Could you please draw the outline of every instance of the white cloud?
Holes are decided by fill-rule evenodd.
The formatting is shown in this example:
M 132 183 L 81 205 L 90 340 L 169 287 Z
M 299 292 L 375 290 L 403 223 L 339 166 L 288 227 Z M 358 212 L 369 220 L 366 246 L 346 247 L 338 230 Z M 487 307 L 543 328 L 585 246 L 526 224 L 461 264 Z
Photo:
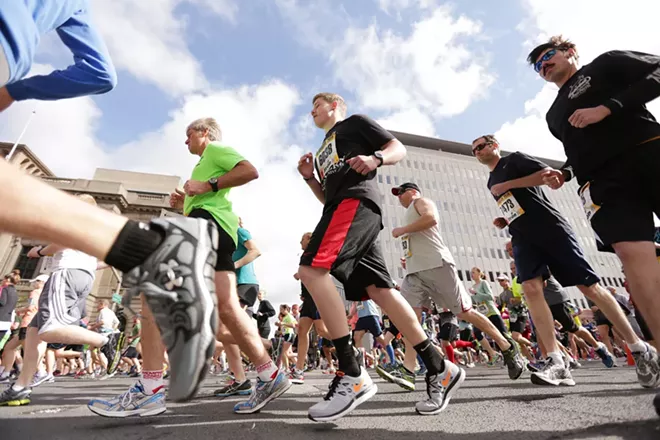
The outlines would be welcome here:
M 118 0 L 108 1 L 96 0 L 91 10 L 94 17 L 94 21 L 104 38 L 117 68 L 129 72 L 138 79 L 155 85 L 171 96 L 177 96 L 205 88 L 208 84 L 199 62 L 191 53 L 186 42 L 186 34 L 190 25 L 177 9 L 185 0 L 160 0 L 157 5 L 153 2 L 146 1 Z M 235 20 L 238 4 L 235 0 L 214 1 L 210 0 L 186 0 L 229 21 Z
M 410 109 L 391 114 L 389 116 L 377 120 L 378 123 L 387 129 L 397 131 L 418 134 L 416 135 L 435 137 L 435 129 L 431 118 L 416 108 Z
M 411 8 L 417 8 L 425 10 L 433 7 L 438 4 L 438 0 L 376 0 L 379 6 L 383 11 L 387 13 L 398 12 Z
M 603 52 L 615 49 L 627 49 L 660 54 L 660 41 L 657 37 L 656 18 L 660 12 L 660 3 L 650 0 L 633 0 L 626 2 L 624 7 L 621 2 L 610 0 L 600 1 L 595 9 L 593 2 L 564 0 L 549 2 L 537 0 L 524 0 L 527 15 L 518 28 L 526 37 L 523 47 L 522 61 L 531 49 L 553 35 L 562 34 L 577 44 L 581 63 L 588 63 Z M 565 159 L 562 145 L 549 133 L 545 119 L 545 114 L 554 100 L 557 88 L 551 84 L 546 84 L 538 77 L 538 82 L 540 90 L 535 97 L 525 103 L 524 115 L 513 121 L 506 122 L 496 134 L 504 144 L 529 153 L 560 160 Z M 660 118 L 660 101 L 656 100 L 649 105 L 649 109 Z

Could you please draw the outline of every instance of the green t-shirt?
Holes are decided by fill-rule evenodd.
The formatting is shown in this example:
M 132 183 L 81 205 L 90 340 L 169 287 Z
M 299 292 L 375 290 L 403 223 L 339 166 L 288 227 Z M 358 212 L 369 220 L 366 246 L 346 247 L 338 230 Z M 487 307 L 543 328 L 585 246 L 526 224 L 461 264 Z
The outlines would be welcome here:
M 133 328 L 131 334 L 132 340 L 130 344 L 131 347 L 137 347 L 140 341 L 140 337 L 141 323 L 137 323 Z
M 208 192 L 204 194 L 193 196 L 186 196 L 184 202 L 184 214 L 187 215 L 195 209 L 202 209 L 210 213 L 223 229 L 237 242 L 238 217 L 232 210 L 232 203 L 228 200 L 228 195 L 231 188 L 225 188 L 215 192 Z M 229 172 L 240 162 L 246 159 L 232 148 L 215 143 L 209 143 L 205 149 L 198 163 L 193 170 L 191 177 L 192 180 L 205 182 L 214 177 L 218 178 Z
M 295 325 L 297 322 L 293 316 L 289 313 L 289 314 L 282 318 L 282 324 L 284 324 Z M 295 328 L 287 327 L 283 326 L 281 327 L 283 335 L 284 334 L 292 334 L 295 332 Z

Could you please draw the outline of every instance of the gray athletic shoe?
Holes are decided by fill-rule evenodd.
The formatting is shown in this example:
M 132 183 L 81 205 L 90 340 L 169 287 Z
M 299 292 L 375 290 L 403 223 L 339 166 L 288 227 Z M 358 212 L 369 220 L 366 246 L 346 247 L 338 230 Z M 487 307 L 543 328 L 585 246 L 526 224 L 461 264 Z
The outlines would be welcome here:
M 655 348 L 645 343 L 647 348 L 645 352 L 631 352 L 635 361 L 638 380 L 641 386 L 647 388 L 653 388 L 657 386 L 660 381 L 660 371 L 659 358 Z
M 444 360 L 445 370 L 441 373 L 432 375 L 427 373 L 426 377 L 427 393 L 427 399 L 416 403 L 416 411 L 421 415 L 435 415 L 443 411 L 449 403 L 452 397 L 463 382 L 466 375 L 464 370 L 451 362 Z
M 150 229 L 160 231 L 165 239 L 142 265 L 125 274 L 123 284 L 127 289 L 122 303 L 130 309 L 131 300 L 135 295 L 143 294 L 159 328 L 162 340 L 168 352 L 171 370 L 171 376 L 168 389 L 168 397 L 174 401 L 186 401 L 194 396 L 208 369 L 215 347 L 215 336 L 218 324 L 214 278 L 218 237 L 217 227 L 203 218 L 157 218 L 149 224 Z
M 536 385 L 555 386 L 575 386 L 575 382 L 572 377 L 569 368 L 566 364 L 562 366 L 557 365 L 551 358 L 547 358 L 543 371 L 536 372 L 531 374 L 531 382 Z

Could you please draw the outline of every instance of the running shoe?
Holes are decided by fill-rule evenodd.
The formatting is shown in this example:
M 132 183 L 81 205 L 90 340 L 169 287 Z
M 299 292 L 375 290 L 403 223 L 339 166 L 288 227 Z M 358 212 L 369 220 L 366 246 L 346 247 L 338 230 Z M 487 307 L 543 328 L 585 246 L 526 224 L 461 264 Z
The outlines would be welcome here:
M 392 378 L 392 381 L 401 387 L 409 391 L 415 391 L 415 383 L 416 375 L 410 371 L 402 364 L 398 364 L 396 367 L 391 370 L 390 374 Z
M 509 349 L 503 352 L 504 364 L 507 366 L 510 379 L 515 380 L 519 378 L 522 374 L 525 368 L 525 363 L 517 348 L 516 342 L 510 341 L 511 346 Z
M 37 371 L 33 377 L 33 382 L 32 380 L 31 388 L 33 388 L 47 382 L 49 383 L 53 383 L 54 381 L 54 376 L 44 371 L 43 372 Z
M 576 360 L 571 358 L 569 361 L 569 368 L 570 370 L 574 370 L 582 368 L 582 365 Z
M 103 417 L 118 418 L 124 418 L 134 416 L 138 416 L 142 417 L 158 415 L 166 411 L 166 406 L 165 402 L 166 398 L 164 386 L 151 395 L 147 395 L 141 382 L 137 381 L 128 391 L 110 400 L 94 399 L 89 402 L 87 406 L 94 413 Z
M 107 334 L 108 342 L 99 349 L 105 356 L 107 360 L 107 374 L 111 375 L 115 373 L 119 364 L 121 357 L 121 350 L 124 342 L 125 336 L 123 332 L 116 332 Z
M 433 374 L 427 374 L 426 378 L 427 392 L 427 399 L 416 404 L 416 411 L 421 415 L 434 415 L 443 411 L 448 405 L 450 400 L 461 385 L 465 379 L 466 374 L 464 370 L 456 365 L 446 360 L 443 360 L 445 367 L 443 373 Z
M 214 224 L 203 219 L 177 217 L 168 219 L 161 218 L 151 221 L 149 227 L 162 233 L 164 240 L 142 265 L 125 274 L 123 284 L 127 289 L 122 303 L 129 309 L 132 298 L 142 293 L 155 319 L 168 353 L 171 371 L 168 397 L 174 401 L 186 401 L 194 396 L 208 369 L 215 347 L 215 336 L 218 324 L 214 278 L 218 232 Z
M 603 364 L 608 368 L 613 368 L 615 365 L 615 360 L 604 344 L 601 344 L 601 346 L 593 351 L 600 357 Z
M 236 381 L 232 381 L 226 386 L 213 392 L 216 397 L 227 397 L 237 395 L 250 395 L 252 391 L 252 385 L 251 380 L 247 379 L 240 383 Z
M 635 361 L 638 380 L 641 386 L 647 388 L 655 388 L 660 380 L 660 368 L 658 355 L 655 349 L 644 341 L 646 348 L 646 352 L 631 352 Z
M 394 379 L 392 375 L 392 371 L 398 368 L 398 364 L 389 364 L 385 365 L 380 365 L 376 366 L 376 372 L 379 376 L 380 377 L 388 382 L 393 383 L 394 383 Z
M 31 401 L 30 397 L 31 393 L 31 389 L 25 388 L 19 391 L 15 391 L 12 386 L 8 386 L 0 395 L 0 406 L 20 406 L 29 404 Z
M 294 366 L 293 370 L 289 376 L 291 383 L 296 384 L 304 384 L 304 375 L 303 371 L 297 370 Z
M 536 385 L 567 386 L 575 386 L 575 382 L 573 379 L 569 369 L 566 365 L 557 365 L 551 358 L 547 358 L 543 370 L 531 374 L 531 382 Z
M 526 365 L 526 367 L 528 371 L 533 373 L 541 371 L 544 367 L 544 364 L 540 362 L 538 363 L 528 362 Z
M 258 376 L 256 385 L 248 401 L 236 404 L 233 411 L 238 414 L 249 414 L 257 412 L 268 403 L 285 393 L 292 385 L 285 372 L 280 370 L 274 380 L 264 382 Z
M 356 377 L 347 376 L 341 371 L 337 372 L 330 385 L 328 392 L 322 401 L 309 408 L 308 413 L 309 420 L 320 422 L 326 422 L 335 420 L 341 418 L 372 397 L 377 393 L 377 385 L 375 385 L 364 367 L 360 367 L 360 376 Z

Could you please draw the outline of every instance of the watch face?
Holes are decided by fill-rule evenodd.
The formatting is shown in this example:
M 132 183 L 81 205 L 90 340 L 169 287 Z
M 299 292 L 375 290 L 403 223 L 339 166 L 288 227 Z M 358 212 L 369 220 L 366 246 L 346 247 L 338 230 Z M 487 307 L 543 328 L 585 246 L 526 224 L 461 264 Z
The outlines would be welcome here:
M 210 180 L 209 178 L 209 183 L 214 184 L 218 183 L 217 182 L 217 178 L 211 178 Z

